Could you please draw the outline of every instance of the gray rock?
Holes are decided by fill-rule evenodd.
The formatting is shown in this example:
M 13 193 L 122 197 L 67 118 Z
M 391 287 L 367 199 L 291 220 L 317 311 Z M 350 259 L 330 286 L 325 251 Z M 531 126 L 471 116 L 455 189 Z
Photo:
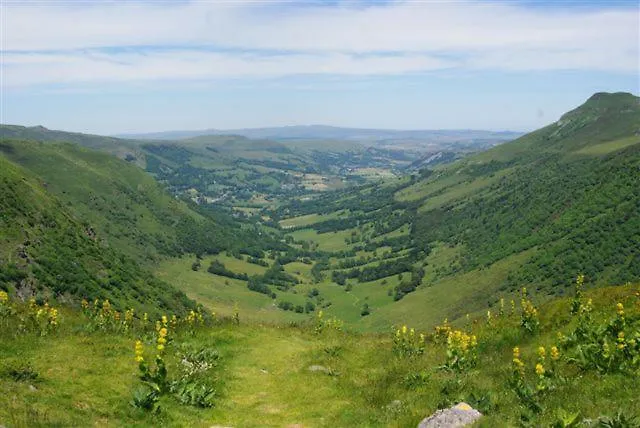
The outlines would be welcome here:
M 312 372 L 321 372 L 326 374 L 330 374 L 331 372 L 332 371 L 328 368 L 320 365 L 310 365 L 307 370 L 311 371 Z
M 454 428 L 467 426 L 473 423 L 483 415 L 480 412 L 463 402 L 462 402 L 450 408 L 437 411 L 432 415 L 422 420 L 418 426 L 418 428 Z

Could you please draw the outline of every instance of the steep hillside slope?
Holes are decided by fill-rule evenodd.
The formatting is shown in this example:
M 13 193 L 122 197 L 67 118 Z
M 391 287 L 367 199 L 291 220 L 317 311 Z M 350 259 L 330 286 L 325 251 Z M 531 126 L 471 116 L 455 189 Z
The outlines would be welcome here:
M 535 254 L 524 267 L 513 272 L 509 281 L 514 287 L 523 282 L 543 286 L 553 293 L 562 293 L 557 287 L 578 272 L 583 272 L 596 282 L 622 283 L 639 277 L 640 245 L 640 108 L 637 97 L 627 94 L 596 94 L 580 107 L 564 115 L 558 122 L 517 140 L 463 161 L 453 167 L 436 172 L 430 177 L 403 191 L 402 197 L 431 188 L 417 200 L 421 204 L 415 224 L 415 239 L 463 244 L 466 248 L 463 263 L 468 268 L 486 266 L 510 255 L 534 248 Z
M 169 195 L 153 178 L 135 166 L 109 155 L 69 144 L 48 144 L 18 140 L 3 140 L 2 152 L 5 157 L 29 170 L 46 184 L 48 192 L 57 196 L 80 218 L 92 226 L 103 243 L 116 248 L 141 261 L 155 260 L 158 254 L 177 255 L 186 251 L 199 253 L 216 252 L 231 245 L 231 230 L 239 226 L 230 221 L 223 225 L 195 212 L 184 203 Z
M 51 142 L 63 142 L 75 144 L 92 149 L 106 152 L 135 163 L 139 166 L 144 167 L 146 163 L 144 151 L 140 149 L 139 145 L 136 141 L 110 137 L 89 134 L 51 130 L 41 126 L 26 127 L 17 125 L 10 125 L 0 124 L 0 139 L 5 140 L 12 139 Z
M 61 300 L 71 296 L 92 299 L 98 298 L 111 300 L 117 308 L 133 307 L 153 314 L 165 310 L 183 312 L 194 305 L 186 296 L 166 283 L 159 281 L 131 258 L 104 243 L 100 234 L 87 222 L 77 217 L 64 200 L 57 198 L 48 188 L 47 182 L 0 155 L 0 289 L 11 290 L 24 297 L 35 295 L 40 301 L 55 295 Z M 13 147 L 2 144 L 3 152 L 11 151 Z

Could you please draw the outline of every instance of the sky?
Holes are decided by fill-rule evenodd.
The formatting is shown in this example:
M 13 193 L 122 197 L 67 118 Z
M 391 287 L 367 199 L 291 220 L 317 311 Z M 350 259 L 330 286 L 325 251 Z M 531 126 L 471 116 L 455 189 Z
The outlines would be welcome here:
M 518 0 L 332 1 L 191 1 L 187 0 L 111 1 L 0 0 L 0 96 L 0 122 L 103 134 L 133 133 L 171 130 L 216 129 L 318 124 L 353 127 L 403 129 L 447 129 L 532 130 L 557 120 L 561 114 L 581 104 L 596 91 L 640 93 L 640 7 L 637 1 Z

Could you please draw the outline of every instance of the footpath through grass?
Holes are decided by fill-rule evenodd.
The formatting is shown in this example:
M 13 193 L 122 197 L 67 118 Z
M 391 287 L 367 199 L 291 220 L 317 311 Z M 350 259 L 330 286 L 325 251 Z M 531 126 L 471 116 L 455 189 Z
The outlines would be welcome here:
M 438 409 L 464 400 L 485 414 L 478 426 L 548 426 L 571 414 L 582 421 L 622 412 L 618 418 L 632 418 L 640 405 L 638 376 L 640 368 L 640 287 L 629 285 L 592 291 L 575 299 L 556 300 L 537 309 L 527 295 L 512 310 L 508 301 L 502 311 L 456 326 L 445 323 L 434 329 L 411 329 L 411 325 L 387 333 L 363 334 L 343 331 L 341 321 L 324 316 L 299 325 L 275 326 L 246 321 L 240 312 L 236 318 L 192 322 L 192 318 L 149 321 L 99 305 L 84 310 L 62 309 L 60 314 L 45 306 L 5 300 L 0 309 L 0 424 L 8 427 L 35 426 L 120 426 L 347 427 L 410 427 Z M 134 359 L 134 345 L 137 339 L 148 371 L 155 374 L 154 354 L 159 354 L 168 371 L 164 379 L 152 376 L 142 383 L 140 369 Z M 156 383 L 161 393 L 139 394 L 139 387 Z M 166 347 L 155 349 L 167 337 Z M 577 300 L 580 310 L 571 314 Z

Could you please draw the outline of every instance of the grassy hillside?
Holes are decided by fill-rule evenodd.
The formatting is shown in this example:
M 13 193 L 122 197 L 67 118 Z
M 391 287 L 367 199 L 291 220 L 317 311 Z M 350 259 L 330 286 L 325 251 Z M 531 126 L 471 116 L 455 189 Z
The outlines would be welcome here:
M 421 205 L 415 224 L 416 239 L 464 243 L 467 250 L 462 264 L 470 269 L 489 265 L 507 256 L 536 248 L 536 254 L 524 268 L 513 272 L 509 284 L 516 287 L 520 283 L 532 284 L 551 293 L 562 293 L 561 285 L 577 271 L 584 272 L 594 283 L 622 283 L 637 278 L 640 274 L 636 267 L 640 258 L 640 210 L 640 176 L 636 173 L 640 162 L 640 106 L 637 98 L 629 94 L 596 94 L 582 106 L 563 116 L 557 123 L 443 170 L 405 190 L 404 196 L 424 186 L 434 190 L 418 200 Z M 438 187 L 451 176 L 458 176 L 458 181 Z
M 119 308 L 132 307 L 154 313 L 164 309 L 180 313 L 195 305 L 186 296 L 168 284 L 158 280 L 149 272 L 145 270 L 132 258 L 105 244 L 90 222 L 77 216 L 74 210 L 69 208 L 67 202 L 55 196 L 40 177 L 0 156 L 0 263 L 0 289 L 10 290 L 24 298 L 35 296 L 39 302 L 55 297 L 62 301 L 76 297 L 109 299 Z M 3 151 L 10 150 L 10 146 L 2 144 Z
M 92 149 L 106 152 L 144 167 L 146 162 L 144 151 L 140 149 L 139 144 L 132 140 L 87 134 L 52 130 L 39 126 L 29 127 L 0 124 L 0 137 L 3 140 L 26 140 L 63 143 L 61 142 L 71 143 Z
M 528 295 L 511 309 L 508 300 L 503 312 L 496 310 L 490 318 L 473 318 L 456 326 L 441 324 L 438 329 L 412 331 L 413 324 L 379 334 L 360 334 L 344 331 L 337 320 L 319 317 L 309 323 L 278 328 L 246 322 L 242 311 L 233 318 L 202 321 L 167 317 L 166 334 L 154 327 L 154 321 L 135 318 L 115 320 L 113 310 L 90 306 L 83 312 L 62 308 L 53 326 L 47 322 L 29 324 L 18 334 L 19 317 L 31 320 L 36 309 L 4 297 L 1 304 L 0 388 L 9 393 L 0 395 L 0 423 L 7 426 L 133 425 L 138 426 L 305 426 L 410 427 L 438 409 L 464 400 L 486 415 L 475 426 L 569 426 L 573 424 L 637 427 L 639 387 L 637 381 L 640 359 L 640 287 L 628 285 L 589 292 L 576 300 L 579 310 L 572 313 L 573 299 L 557 299 L 532 311 Z M 159 364 L 167 371 L 155 371 Z
M 578 272 L 584 272 L 589 287 L 637 281 L 640 277 L 640 142 L 640 109 L 637 96 L 619 93 L 594 95 L 582 106 L 564 115 L 558 122 L 513 141 L 446 166 L 422 170 L 420 175 L 409 180 L 391 180 L 383 185 L 364 186 L 355 191 L 335 192 L 308 202 L 295 202 L 281 208 L 274 215 L 294 241 L 312 249 L 332 252 L 327 265 L 317 256 L 324 278 L 315 284 L 321 294 L 331 294 L 339 279 L 345 300 L 360 302 L 350 308 L 335 302 L 342 297 L 331 297 L 333 305 L 326 310 L 354 323 L 363 329 L 383 329 L 409 315 L 424 325 L 432 325 L 443 317 L 456 318 L 494 306 L 501 297 L 512 295 L 524 284 L 540 292 L 540 297 L 564 294 Z M 363 269 L 372 264 L 386 265 L 386 271 L 373 282 L 362 281 L 355 269 Z M 391 263 L 401 255 L 409 262 L 400 275 Z M 410 228 L 410 234 L 389 239 L 391 231 Z M 371 314 L 363 317 L 355 316 L 366 302 Z M 422 274 L 421 280 L 414 281 L 416 274 Z
M 49 193 L 54 195 L 64 202 L 71 211 L 92 227 L 99 240 L 141 261 L 156 259 L 158 255 L 178 255 L 185 251 L 198 252 L 217 251 L 230 245 L 232 230 L 239 225 L 222 217 L 216 217 L 217 222 L 196 212 L 184 203 L 169 195 L 153 178 L 135 166 L 109 155 L 69 144 L 49 144 L 20 140 L 2 140 L 2 156 L 29 170 L 41 180 Z

